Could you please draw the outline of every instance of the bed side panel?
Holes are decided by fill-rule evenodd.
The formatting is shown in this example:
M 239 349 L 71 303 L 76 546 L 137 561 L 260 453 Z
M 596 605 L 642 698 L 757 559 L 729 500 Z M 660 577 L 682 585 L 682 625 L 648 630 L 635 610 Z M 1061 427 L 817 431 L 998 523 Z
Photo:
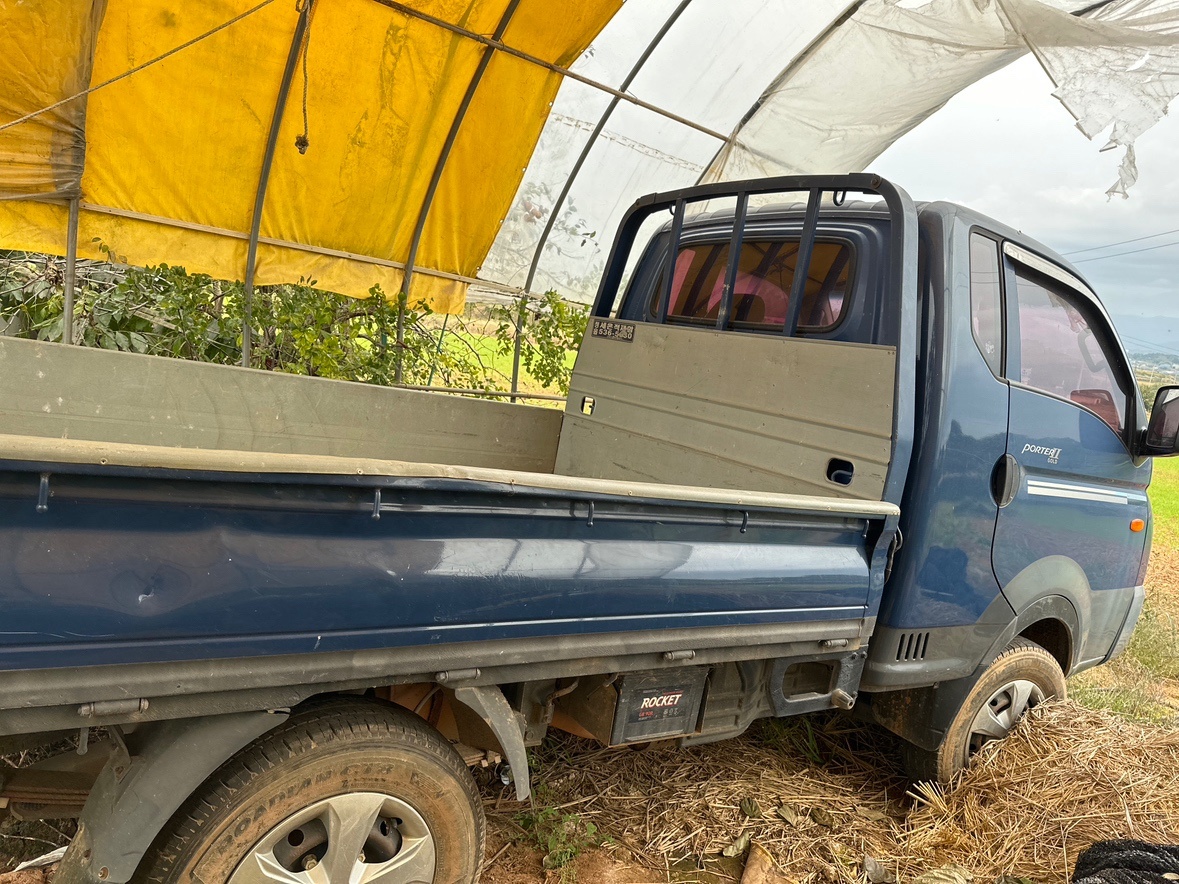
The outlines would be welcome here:
M 558 411 L 339 381 L 0 337 L 0 433 L 188 448 L 339 456 L 427 462 L 538 472 L 552 472 L 561 418 Z

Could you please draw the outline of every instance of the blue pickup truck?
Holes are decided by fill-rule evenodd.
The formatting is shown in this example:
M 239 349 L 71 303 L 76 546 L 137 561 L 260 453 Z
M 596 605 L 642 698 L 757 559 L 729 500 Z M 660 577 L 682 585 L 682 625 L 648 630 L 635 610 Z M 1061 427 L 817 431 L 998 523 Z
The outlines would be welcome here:
M 903 736 L 913 777 L 950 782 L 983 743 L 1003 737 L 1029 707 L 1065 691 L 1065 676 L 1109 660 L 1124 648 L 1139 616 L 1150 543 L 1150 456 L 1174 454 L 1179 423 L 1179 388 L 1163 388 L 1149 417 L 1108 316 L 1090 287 L 1062 258 L 1022 234 L 956 204 L 916 204 L 890 182 L 863 173 L 708 185 L 639 199 L 620 226 L 562 411 L 0 338 L 0 744 L 8 750 L 72 741 L 69 750 L 0 776 L 0 815 L 80 818 L 57 882 L 472 882 L 479 876 L 485 823 L 470 767 L 495 765 L 525 799 L 531 790 L 526 751 L 553 727 L 614 746 L 675 739 L 685 746 L 739 735 L 756 719 L 843 708 Z

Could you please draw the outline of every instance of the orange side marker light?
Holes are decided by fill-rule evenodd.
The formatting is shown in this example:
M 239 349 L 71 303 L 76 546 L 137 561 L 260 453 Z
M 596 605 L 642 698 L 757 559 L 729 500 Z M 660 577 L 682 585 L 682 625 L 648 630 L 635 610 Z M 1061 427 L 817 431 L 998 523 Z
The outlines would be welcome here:
M 1145 527 L 1145 521 L 1139 517 L 1130 521 L 1130 531 L 1137 533 L 1143 531 Z

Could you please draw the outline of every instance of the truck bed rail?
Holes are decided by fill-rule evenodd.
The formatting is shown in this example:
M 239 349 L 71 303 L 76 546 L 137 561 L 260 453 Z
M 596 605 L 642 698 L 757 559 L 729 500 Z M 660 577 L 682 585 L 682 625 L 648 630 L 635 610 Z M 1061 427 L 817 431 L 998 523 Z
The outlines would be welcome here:
M 752 508 L 877 518 L 899 515 L 899 507 L 893 503 L 765 492 L 625 481 L 441 464 L 320 455 L 198 449 L 6 435 L 0 433 L 0 469 L 49 473 L 66 466 L 68 473 L 105 474 L 166 471 L 170 473 L 217 474 L 217 478 L 255 481 L 260 476 L 298 478 L 300 482 L 351 477 L 353 484 L 381 486 L 383 480 L 410 479 L 454 480 L 508 487 L 518 492 L 567 493 L 649 501 L 670 501 L 738 508 Z

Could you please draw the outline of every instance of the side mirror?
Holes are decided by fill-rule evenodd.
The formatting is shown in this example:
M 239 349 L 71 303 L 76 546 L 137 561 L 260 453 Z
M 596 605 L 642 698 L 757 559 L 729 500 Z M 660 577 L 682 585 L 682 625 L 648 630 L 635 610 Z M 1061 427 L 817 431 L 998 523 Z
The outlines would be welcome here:
M 1158 390 L 1147 429 L 1143 453 L 1155 456 L 1166 456 L 1176 454 L 1179 447 L 1179 386 L 1164 386 Z

